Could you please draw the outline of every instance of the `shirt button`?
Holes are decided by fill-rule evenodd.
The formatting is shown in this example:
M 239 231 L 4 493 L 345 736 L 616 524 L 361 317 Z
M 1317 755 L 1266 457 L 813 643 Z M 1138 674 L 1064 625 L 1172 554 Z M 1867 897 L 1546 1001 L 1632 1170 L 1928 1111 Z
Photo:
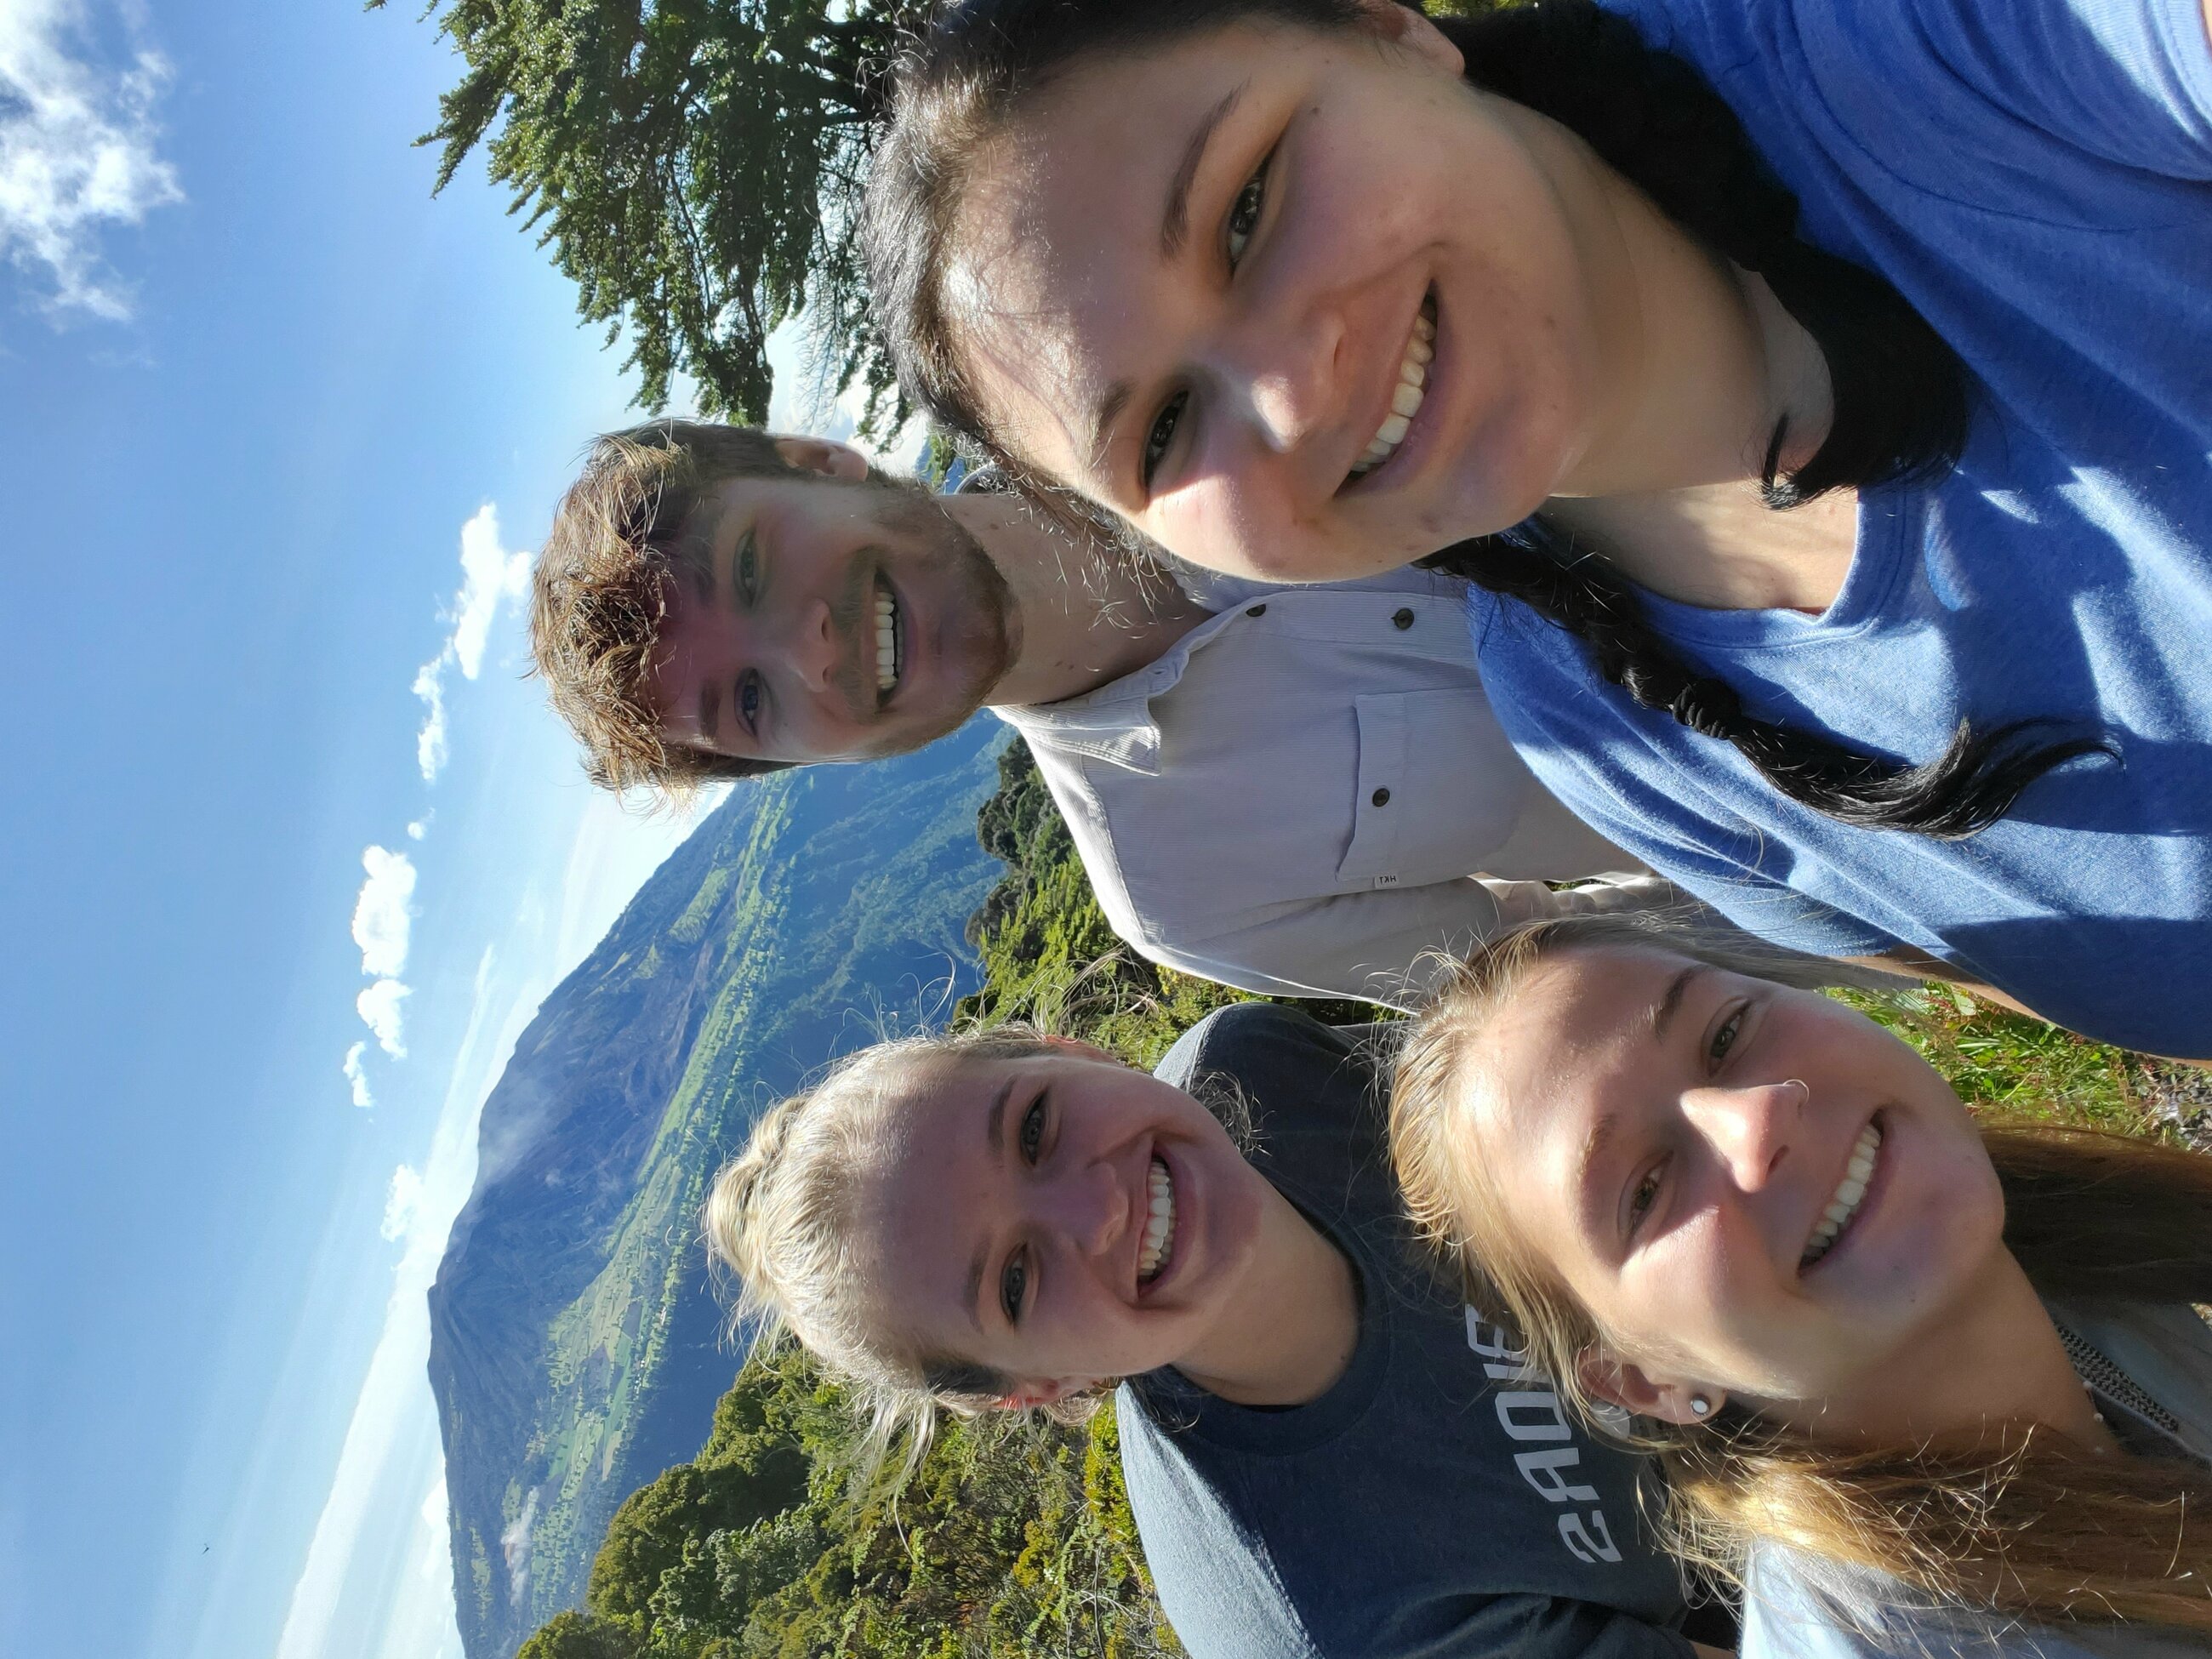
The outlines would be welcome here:
M 1401 608 L 1395 612 L 1391 618 L 1393 624 L 1400 630 L 1408 630 L 1414 623 L 1415 616 L 1412 608 Z
M 1256 618 L 1264 615 L 1267 608 L 1266 603 L 1260 603 L 1249 607 L 1246 612 L 1247 616 Z
M 1374 806 L 1380 808 L 1387 805 L 1391 799 L 1391 791 L 1387 787 L 1378 787 L 1373 793 L 1370 798 L 1371 803 Z

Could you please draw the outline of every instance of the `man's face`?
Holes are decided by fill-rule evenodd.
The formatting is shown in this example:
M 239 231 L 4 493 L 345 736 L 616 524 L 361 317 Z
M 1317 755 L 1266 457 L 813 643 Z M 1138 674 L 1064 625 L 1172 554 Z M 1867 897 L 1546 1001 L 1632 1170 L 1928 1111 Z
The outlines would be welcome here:
M 978 708 L 1012 661 L 1017 641 L 1013 603 L 1003 579 L 977 543 L 932 499 L 900 489 L 793 473 L 791 477 L 727 480 L 702 502 L 708 556 L 703 580 L 673 578 L 661 633 L 661 657 L 645 689 L 666 738 L 676 744 L 739 757 L 799 763 L 874 758 L 912 750 L 957 728 Z

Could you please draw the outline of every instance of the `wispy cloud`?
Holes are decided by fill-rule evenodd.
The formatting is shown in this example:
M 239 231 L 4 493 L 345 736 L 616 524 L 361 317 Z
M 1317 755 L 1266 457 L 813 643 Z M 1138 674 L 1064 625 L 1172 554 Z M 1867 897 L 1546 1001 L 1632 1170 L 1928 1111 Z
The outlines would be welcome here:
M 99 243 L 105 228 L 137 223 L 152 210 L 183 199 L 175 171 L 159 154 L 154 110 L 170 70 L 157 52 L 137 49 L 125 64 L 100 64 L 90 57 L 89 21 L 82 0 L 9 0 L 0 7 L 0 252 L 44 288 L 43 302 L 54 312 L 78 311 L 115 321 L 131 314 L 130 291 L 101 258 Z
M 448 757 L 446 709 L 443 694 L 442 672 L 450 653 L 442 653 L 420 668 L 410 689 L 425 705 L 426 714 L 417 734 L 417 764 L 425 783 L 435 781 Z
M 395 978 L 380 978 L 360 993 L 356 1000 L 357 1013 L 374 1035 L 381 1049 L 394 1059 L 405 1057 L 402 1001 L 412 994 L 410 988 Z
M 422 1175 L 411 1166 L 403 1164 L 396 1167 L 390 1181 L 383 1218 L 380 1228 L 380 1236 L 388 1242 L 399 1242 L 410 1233 L 420 1208 L 424 1189 Z
M 404 971 L 411 937 L 411 902 L 416 884 L 416 871 L 407 854 L 372 844 L 363 851 L 362 863 L 368 876 L 360 891 L 352 923 L 352 937 L 362 951 L 363 974 L 392 977 Z
M 530 559 L 526 552 L 511 552 L 503 548 L 495 504 L 486 503 L 464 525 L 460 536 L 461 585 L 445 613 L 453 626 L 439 653 L 419 669 L 412 688 L 427 709 L 418 736 L 418 765 L 425 781 L 434 781 L 447 757 L 444 674 L 448 666 L 458 667 L 464 678 L 473 681 L 479 676 L 490 629 L 502 600 L 519 600 L 526 590 Z
M 367 1078 L 364 1060 L 367 1045 L 366 1040 L 355 1042 L 348 1050 L 341 1070 L 350 1084 L 353 1105 L 367 1109 L 374 1105 L 374 1100 Z
M 526 590 L 530 559 L 526 552 L 507 552 L 502 548 L 496 507 L 488 502 L 462 528 L 460 560 L 465 579 L 453 604 L 454 627 L 452 641 L 456 661 L 465 678 L 477 678 L 490 627 L 501 599 L 520 599 Z
M 362 855 L 366 878 L 358 896 L 352 924 L 352 936 L 362 954 L 362 972 L 375 981 L 358 994 L 356 1010 L 386 1054 L 398 1059 L 405 1057 L 402 1006 L 410 989 L 398 977 L 404 971 L 410 947 L 413 898 L 417 879 L 415 866 L 405 854 L 371 844 Z M 356 1104 L 363 1104 L 367 1091 L 354 1055 L 349 1054 L 345 1073 L 354 1082 Z

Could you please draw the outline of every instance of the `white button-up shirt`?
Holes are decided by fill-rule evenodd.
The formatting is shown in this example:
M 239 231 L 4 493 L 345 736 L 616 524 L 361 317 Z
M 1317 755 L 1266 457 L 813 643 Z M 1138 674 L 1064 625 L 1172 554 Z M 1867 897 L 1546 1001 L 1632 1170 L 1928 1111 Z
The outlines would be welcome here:
M 1435 951 L 1462 954 L 1509 926 L 1539 915 L 1679 902 L 1680 894 L 1659 879 L 1625 872 L 1601 887 L 1554 893 L 1541 884 L 1642 868 L 1570 813 L 1528 772 L 1498 726 L 1476 669 L 1460 582 L 1409 568 L 1361 581 L 1281 588 L 1206 576 L 1198 592 L 1214 614 L 1152 664 L 1083 696 L 996 711 L 1025 738 L 1071 830 L 1105 915 L 1116 933 L 1153 962 L 1255 992 L 1293 995 L 1351 995 L 1407 1006 L 1435 978 Z

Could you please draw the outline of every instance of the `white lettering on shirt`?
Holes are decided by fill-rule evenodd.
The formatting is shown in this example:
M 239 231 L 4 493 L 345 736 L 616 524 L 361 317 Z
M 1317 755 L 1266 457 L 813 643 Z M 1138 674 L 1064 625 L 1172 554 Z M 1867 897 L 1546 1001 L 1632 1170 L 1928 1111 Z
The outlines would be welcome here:
M 1486 1322 L 1470 1304 L 1463 1309 L 1468 1348 L 1485 1361 L 1484 1373 L 1493 1382 L 1520 1385 L 1495 1391 L 1492 1396 L 1498 1419 L 1509 1438 L 1519 1443 L 1572 1442 L 1574 1435 L 1555 1389 L 1528 1361 L 1525 1346 L 1506 1328 Z M 1516 1452 L 1514 1461 L 1524 1480 L 1550 1504 L 1595 1506 L 1562 1513 L 1558 1519 L 1559 1534 L 1566 1549 L 1585 1565 L 1617 1564 L 1623 1560 L 1594 1486 L 1569 1479 L 1568 1472 L 1580 1468 L 1582 1453 L 1577 1444 L 1545 1443 L 1540 1449 Z

